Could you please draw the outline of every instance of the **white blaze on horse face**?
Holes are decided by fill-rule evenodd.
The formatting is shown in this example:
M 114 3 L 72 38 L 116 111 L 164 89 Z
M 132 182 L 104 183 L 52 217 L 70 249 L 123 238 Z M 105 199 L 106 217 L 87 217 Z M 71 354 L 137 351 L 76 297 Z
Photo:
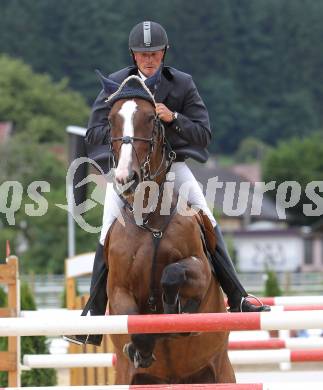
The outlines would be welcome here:
M 122 144 L 119 159 L 118 165 L 115 172 L 115 177 L 119 183 L 126 183 L 126 182 L 130 175 L 130 169 L 132 165 L 132 153 L 133 149 L 132 144 Z M 133 118 L 135 113 L 137 109 L 137 105 L 134 100 L 130 100 L 123 103 L 118 113 L 123 117 L 123 137 L 127 136 L 132 137 L 134 136 L 134 131 Z

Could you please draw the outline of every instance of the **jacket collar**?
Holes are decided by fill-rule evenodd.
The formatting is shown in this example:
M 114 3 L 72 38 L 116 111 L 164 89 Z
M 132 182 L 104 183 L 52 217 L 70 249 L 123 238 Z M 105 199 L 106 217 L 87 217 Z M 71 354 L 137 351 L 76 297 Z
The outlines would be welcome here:
M 157 103 L 161 103 L 164 102 L 170 91 L 172 87 L 171 80 L 174 78 L 172 70 L 170 67 L 164 66 L 162 71 L 161 80 L 160 84 L 157 89 L 154 96 Z M 137 66 L 131 66 L 129 69 L 129 76 L 132 75 L 136 75 L 138 74 L 138 70 Z
M 160 85 L 158 87 L 156 91 L 154 96 L 157 103 L 161 103 L 164 102 L 169 93 L 172 88 L 172 85 L 168 78 L 166 77 L 165 76 L 164 72 L 162 72 Z

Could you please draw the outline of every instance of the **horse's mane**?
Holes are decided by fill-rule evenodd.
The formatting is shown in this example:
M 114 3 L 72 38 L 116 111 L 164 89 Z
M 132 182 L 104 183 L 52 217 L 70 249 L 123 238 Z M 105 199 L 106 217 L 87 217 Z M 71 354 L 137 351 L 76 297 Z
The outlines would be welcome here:
M 135 75 L 131 75 L 125 79 L 121 84 L 117 90 L 108 97 L 106 101 L 109 102 L 117 100 L 123 98 L 130 98 L 141 97 L 140 95 L 147 100 L 151 100 L 155 107 L 156 103 L 153 95 L 143 80 L 139 76 Z M 142 89 L 142 91 L 139 90 Z

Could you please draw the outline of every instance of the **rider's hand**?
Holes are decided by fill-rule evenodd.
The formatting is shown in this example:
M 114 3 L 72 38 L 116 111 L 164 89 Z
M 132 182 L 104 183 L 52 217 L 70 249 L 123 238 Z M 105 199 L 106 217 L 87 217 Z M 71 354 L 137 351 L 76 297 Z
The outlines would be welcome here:
M 156 103 L 156 113 L 161 120 L 167 123 L 169 123 L 173 121 L 174 119 L 173 112 L 166 107 L 163 103 Z

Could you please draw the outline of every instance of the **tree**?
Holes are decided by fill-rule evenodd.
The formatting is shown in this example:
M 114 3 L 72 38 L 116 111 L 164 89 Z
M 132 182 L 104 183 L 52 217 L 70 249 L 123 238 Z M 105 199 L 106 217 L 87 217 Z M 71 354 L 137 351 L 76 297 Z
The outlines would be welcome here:
M 56 207 L 55 203 L 63 203 L 65 199 L 65 165 L 56 158 L 50 151 L 48 146 L 31 143 L 27 144 L 16 136 L 5 145 L 0 148 L 0 152 L 3 158 L 1 165 L 1 194 L 6 198 L 8 210 L 12 209 L 12 213 L 2 208 L 0 219 L 6 232 L 11 232 L 11 249 L 21 257 L 21 268 L 23 272 L 33 271 L 38 272 L 63 272 L 64 266 L 63 261 L 66 256 L 66 213 Z M 43 207 L 31 199 L 27 189 L 36 179 L 48 183 L 48 192 L 43 192 L 39 189 L 39 193 L 43 198 Z M 17 185 L 6 192 L 4 186 L 9 181 L 15 181 Z M 36 209 L 36 213 L 27 212 L 29 205 Z M 37 210 L 40 206 L 44 211 L 37 216 Z M 9 218 L 11 214 L 13 219 Z
M 0 195 L 1 199 L 0 212 L 0 224 L 2 231 L 0 242 L 0 248 L 5 248 L 5 239 L 10 239 L 12 248 L 22 259 L 21 267 L 23 272 L 33 271 L 43 273 L 49 272 L 64 273 L 64 260 L 67 255 L 67 213 L 56 206 L 56 204 L 66 204 L 66 152 L 64 147 L 66 126 L 72 124 L 84 126 L 88 116 L 89 110 L 83 98 L 77 93 L 69 90 L 65 81 L 56 84 L 52 82 L 49 76 L 35 74 L 31 68 L 20 61 L 11 59 L 6 56 L 0 56 L 0 90 L 0 118 L 15 123 L 14 134 L 7 143 L 0 146 Z M 83 248 L 88 244 L 86 251 L 95 246 L 95 237 L 82 241 Z M 38 187 L 33 191 L 28 187 L 36 181 L 46 182 L 46 188 Z M 39 203 L 31 198 L 30 192 L 34 193 L 33 198 L 42 196 L 42 206 L 45 212 L 38 212 Z M 15 182 L 15 187 L 7 184 Z M 10 213 L 7 208 L 14 210 Z
M 282 293 L 279 284 L 276 272 L 272 270 L 267 269 L 266 274 L 266 278 L 264 296 L 267 297 L 272 297 L 281 296 Z
M 260 162 L 265 156 L 269 148 L 265 143 L 258 139 L 254 137 L 247 137 L 241 142 L 237 151 L 235 155 L 236 161 L 244 163 L 256 162 Z
M 274 146 L 279 139 L 309 134 L 322 126 L 323 116 L 322 104 L 323 100 L 323 53 L 321 47 L 323 3 L 316 0 L 250 0 L 246 1 L 202 0 L 198 8 L 193 0 L 178 0 L 172 3 L 159 0 L 152 2 L 136 0 L 124 4 L 116 0 L 94 0 L 87 2 L 80 0 L 61 0 L 59 8 L 52 0 L 33 2 L 26 0 L 1 0 L 0 5 L 1 22 L 0 27 L 0 52 L 24 59 L 35 71 L 49 73 L 56 82 L 68 76 L 71 86 L 79 91 L 92 103 L 100 88 L 93 70 L 97 68 L 108 74 L 132 63 L 127 41 L 130 28 L 143 19 L 154 20 L 164 25 L 169 35 L 170 46 L 166 58 L 166 63 L 192 74 L 210 113 L 215 135 L 210 150 L 223 153 L 234 153 L 243 139 L 252 136 Z M 47 118 L 43 118 L 41 126 L 53 127 Z
M 314 209 L 318 206 L 307 197 L 306 188 L 309 182 L 322 180 L 323 168 L 323 160 L 319 157 L 323 155 L 322 131 L 305 138 L 294 138 L 289 141 L 280 142 L 276 148 L 269 151 L 263 162 L 263 177 L 266 182 L 272 181 L 276 181 L 276 190 L 269 192 L 271 196 L 276 197 L 278 185 L 286 181 L 297 181 L 301 187 L 301 195 L 300 200 L 295 207 L 289 209 L 294 219 L 294 223 L 306 224 L 311 225 L 320 216 L 305 216 L 303 208 L 304 204 L 312 204 Z M 322 197 L 322 190 L 316 189 L 317 196 Z
M 0 87 L 1 91 L 0 100 L 0 119 L 14 122 L 16 135 L 24 135 L 27 142 L 51 143 L 55 142 L 62 143 L 65 139 L 65 127 L 71 124 L 82 126 L 86 125 L 89 113 L 89 110 L 84 100 L 78 93 L 71 91 L 68 87 L 67 78 L 55 84 L 49 76 L 37 74 L 32 71 L 31 67 L 18 60 L 12 59 L 5 55 L 0 55 Z

